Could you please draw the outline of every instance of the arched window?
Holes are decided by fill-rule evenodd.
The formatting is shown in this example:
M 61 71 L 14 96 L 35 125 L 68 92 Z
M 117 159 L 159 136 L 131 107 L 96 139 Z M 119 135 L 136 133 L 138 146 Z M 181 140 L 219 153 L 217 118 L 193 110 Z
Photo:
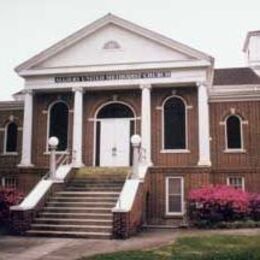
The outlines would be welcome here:
M 241 118 L 236 115 L 230 115 L 226 120 L 226 148 L 229 149 L 242 149 L 242 137 Z
M 175 96 L 167 99 L 166 100 L 163 107 L 164 125 L 164 149 L 186 149 L 186 108 L 184 102 L 181 98 Z
M 59 140 L 59 144 L 57 148 L 57 151 L 65 151 L 68 147 L 68 114 L 69 112 L 68 105 L 61 101 L 55 103 L 50 106 L 49 113 L 49 133 L 48 138 L 52 137 L 53 136 L 57 137 Z
M 17 152 L 17 127 L 16 123 L 12 122 L 11 122 L 6 125 L 5 134 L 5 150 L 4 148 L 5 153 L 12 153 Z

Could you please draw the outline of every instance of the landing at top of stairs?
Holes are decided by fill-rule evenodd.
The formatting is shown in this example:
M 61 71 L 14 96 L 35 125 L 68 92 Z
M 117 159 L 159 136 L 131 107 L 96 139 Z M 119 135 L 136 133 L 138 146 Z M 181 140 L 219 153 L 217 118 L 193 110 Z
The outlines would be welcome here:
M 129 167 L 82 167 L 76 172 L 76 176 L 78 177 L 82 177 L 92 175 L 113 175 L 121 175 L 126 176 L 129 172 L 132 169 Z

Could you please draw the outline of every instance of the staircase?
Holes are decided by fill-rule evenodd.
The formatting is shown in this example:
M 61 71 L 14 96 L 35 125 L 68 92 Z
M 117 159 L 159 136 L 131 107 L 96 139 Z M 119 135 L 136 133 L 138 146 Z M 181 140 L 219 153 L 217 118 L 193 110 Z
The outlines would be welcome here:
M 111 210 L 115 205 L 125 180 L 127 174 L 129 170 L 128 168 L 90 168 L 84 167 L 79 170 L 63 191 L 57 192 L 47 203 L 43 209 L 34 220 L 31 226 L 31 229 L 27 231 L 27 235 L 40 236 L 65 237 L 70 237 L 99 239 L 107 239 L 112 237 L 112 214 Z

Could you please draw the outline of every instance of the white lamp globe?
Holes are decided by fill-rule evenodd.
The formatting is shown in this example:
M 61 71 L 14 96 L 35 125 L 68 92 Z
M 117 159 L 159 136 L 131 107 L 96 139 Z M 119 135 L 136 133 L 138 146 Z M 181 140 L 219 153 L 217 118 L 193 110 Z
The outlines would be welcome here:
M 59 139 L 57 137 L 53 136 L 49 138 L 48 143 L 51 148 L 53 148 L 57 147 L 59 143 Z
M 140 145 L 141 141 L 141 139 L 140 135 L 135 134 L 135 136 L 134 134 L 131 138 L 131 143 L 136 146 L 139 145 Z

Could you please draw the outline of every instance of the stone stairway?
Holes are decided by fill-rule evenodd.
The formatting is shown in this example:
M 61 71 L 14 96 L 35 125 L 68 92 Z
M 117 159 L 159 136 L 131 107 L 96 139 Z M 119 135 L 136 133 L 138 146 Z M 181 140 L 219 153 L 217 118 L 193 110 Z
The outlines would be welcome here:
M 104 239 L 111 238 L 112 232 L 112 214 L 111 210 L 115 205 L 125 180 L 128 170 L 127 168 L 86 168 L 86 167 L 79 170 L 64 190 L 56 193 L 47 203 L 43 209 L 34 220 L 31 226 L 31 229 L 27 231 L 27 235 L 41 236 L 64 237 L 92 238 L 95 239 L 100 238 Z

